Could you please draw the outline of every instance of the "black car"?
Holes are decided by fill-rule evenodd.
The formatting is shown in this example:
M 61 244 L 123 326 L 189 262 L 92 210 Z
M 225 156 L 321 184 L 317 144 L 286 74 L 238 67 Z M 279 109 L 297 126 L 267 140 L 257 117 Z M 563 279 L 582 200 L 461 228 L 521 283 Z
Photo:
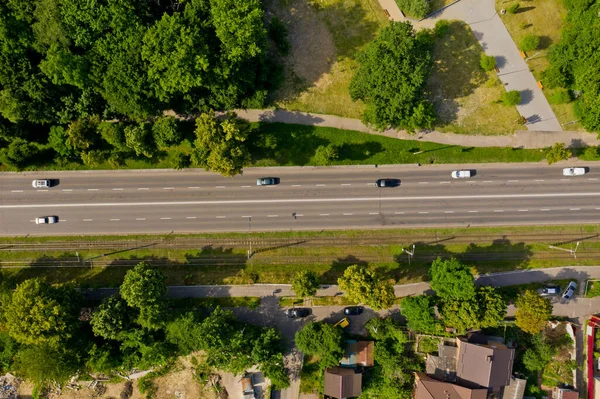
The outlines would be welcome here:
M 293 308 L 291 309 L 287 309 L 285 312 L 288 318 L 301 318 L 309 316 L 311 312 L 310 309 L 306 308 Z
M 352 306 L 344 308 L 344 314 L 347 315 L 358 315 L 362 313 L 363 311 L 363 307 L 361 306 Z
M 262 178 L 258 178 L 257 181 L 257 186 L 267 186 L 276 185 L 280 183 L 280 179 L 276 177 L 264 177 Z
M 401 183 L 399 179 L 391 179 L 388 178 L 384 179 L 380 179 L 376 181 L 376 186 L 381 188 L 386 187 L 396 187 L 400 186 L 400 182 Z

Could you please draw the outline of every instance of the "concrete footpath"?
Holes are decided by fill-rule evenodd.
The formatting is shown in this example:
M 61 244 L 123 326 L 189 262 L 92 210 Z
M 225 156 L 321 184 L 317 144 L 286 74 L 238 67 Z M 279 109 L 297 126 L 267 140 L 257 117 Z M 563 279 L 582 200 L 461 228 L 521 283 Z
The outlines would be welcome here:
M 579 282 L 579 294 L 583 294 L 585 281 L 589 279 L 600 279 L 600 266 L 572 266 L 541 269 L 531 269 L 487 274 L 476 276 L 475 280 L 478 285 L 506 286 L 548 281 L 555 279 L 571 279 Z M 169 286 L 167 295 L 171 298 L 236 297 L 243 297 L 294 296 L 293 291 L 290 284 L 254 284 L 252 285 L 206 285 L 184 286 Z M 433 292 L 428 282 L 420 282 L 411 284 L 397 285 L 393 288 L 397 297 L 403 297 Z M 118 288 L 100 288 L 85 290 L 87 297 L 93 299 L 101 299 L 117 292 Z M 338 296 L 343 294 L 337 285 L 325 285 L 317 292 L 317 296 Z
M 558 131 L 538 131 L 530 130 L 516 131 L 511 135 L 496 135 L 492 136 L 482 135 L 469 135 L 449 133 L 444 133 L 436 131 L 424 131 L 412 134 L 404 130 L 389 129 L 382 132 L 371 129 L 359 120 L 331 115 L 314 114 L 294 111 L 261 109 L 252 109 L 248 110 L 236 110 L 237 116 L 252 122 L 274 122 L 336 128 L 341 129 L 352 130 L 404 140 L 414 140 L 469 147 L 504 147 L 532 149 L 549 147 L 557 143 L 563 143 L 570 148 L 581 148 L 587 146 L 600 146 L 600 141 L 596 134 L 584 132 Z

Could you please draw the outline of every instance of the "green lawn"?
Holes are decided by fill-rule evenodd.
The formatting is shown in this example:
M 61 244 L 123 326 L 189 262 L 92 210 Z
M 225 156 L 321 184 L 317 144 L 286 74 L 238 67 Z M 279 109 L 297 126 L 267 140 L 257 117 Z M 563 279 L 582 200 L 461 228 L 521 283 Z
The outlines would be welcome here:
M 420 164 L 445 163 L 515 162 L 537 162 L 545 159 L 543 151 L 512 148 L 485 147 L 464 147 L 418 141 L 403 140 L 360 132 L 331 128 L 274 123 L 260 125 L 259 132 L 255 138 L 252 152 L 254 166 L 286 166 L 311 165 L 313 156 L 318 146 L 331 144 L 339 147 L 339 159 L 332 163 L 338 165 L 422 163 Z M 271 135 L 277 139 L 277 147 L 273 149 L 266 149 L 258 147 L 266 135 Z
M 437 115 L 437 119 L 434 128 L 441 131 L 470 134 L 490 135 L 505 134 L 511 134 L 516 130 L 525 128 L 517 122 L 519 115 L 515 106 L 507 107 L 498 102 L 506 91 L 494 72 L 485 72 L 480 66 L 480 59 L 483 50 L 469 26 L 459 21 L 451 21 L 449 32 L 442 38 L 436 40 L 433 52 L 433 69 L 426 88 L 426 92 L 429 99 L 434 105 Z
M 600 296 L 600 281 L 593 281 L 595 282 L 590 282 L 586 293 L 586 297 L 590 298 Z

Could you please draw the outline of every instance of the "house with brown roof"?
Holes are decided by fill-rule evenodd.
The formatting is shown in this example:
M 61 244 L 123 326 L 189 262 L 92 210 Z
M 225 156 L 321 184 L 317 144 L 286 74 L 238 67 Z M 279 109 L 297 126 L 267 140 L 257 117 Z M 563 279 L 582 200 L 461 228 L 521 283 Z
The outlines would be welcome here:
M 345 347 L 344 356 L 340 362 L 343 367 L 358 367 L 356 366 L 371 367 L 374 365 L 373 353 L 374 345 L 374 341 L 364 341 L 348 340 Z
M 480 387 L 488 388 L 489 390 L 496 391 L 503 387 L 510 385 L 513 365 L 515 354 L 515 350 L 501 343 L 495 342 L 487 342 L 487 338 L 483 335 L 484 341 L 481 340 L 482 336 L 478 336 L 476 341 L 463 337 L 459 337 L 457 341 L 458 353 L 456 372 L 457 379 L 461 385 L 468 386 L 473 388 Z
M 486 399 L 488 391 L 484 388 L 477 388 L 473 389 L 446 382 L 439 381 L 423 373 L 415 373 L 415 386 L 414 399 Z
M 342 399 L 361 396 L 362 392 L 362 374 L 356 373 L 354 369 L 341 367 L 334 367 L 325 370 L 324 381 L 324 394 L 325 398 L 331 398 Z

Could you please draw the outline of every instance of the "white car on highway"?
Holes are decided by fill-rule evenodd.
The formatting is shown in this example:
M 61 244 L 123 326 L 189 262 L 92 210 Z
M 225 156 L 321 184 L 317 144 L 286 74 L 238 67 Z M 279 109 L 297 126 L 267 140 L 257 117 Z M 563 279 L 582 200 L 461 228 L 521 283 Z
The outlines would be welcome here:
M 461 178 L 468 178 L 472 177 L 472 171 L 470 170 L 456 170 L 458 171 L 453 171 L 451 174 L 452 178 L 456 178 L 454 179 Z
M 50 180 L 46 179 L 40 179 L 38 180 L 33 180 L 32 183 L 32 187 L 35 188 L 49 188 L 51 185 Z
M 38 217 L 35 219 L 35 223 L 38 224 L 53 224 L 58 223 L 58 217 L 56 216 L 46 216 L 44 217 Z
M 566 176 L 578 176 L 585 175 L 586 173 L 586 168 L 582 167 L 572 167 L 568 168 L 564 168 L 563 171 L 563 175 Z

